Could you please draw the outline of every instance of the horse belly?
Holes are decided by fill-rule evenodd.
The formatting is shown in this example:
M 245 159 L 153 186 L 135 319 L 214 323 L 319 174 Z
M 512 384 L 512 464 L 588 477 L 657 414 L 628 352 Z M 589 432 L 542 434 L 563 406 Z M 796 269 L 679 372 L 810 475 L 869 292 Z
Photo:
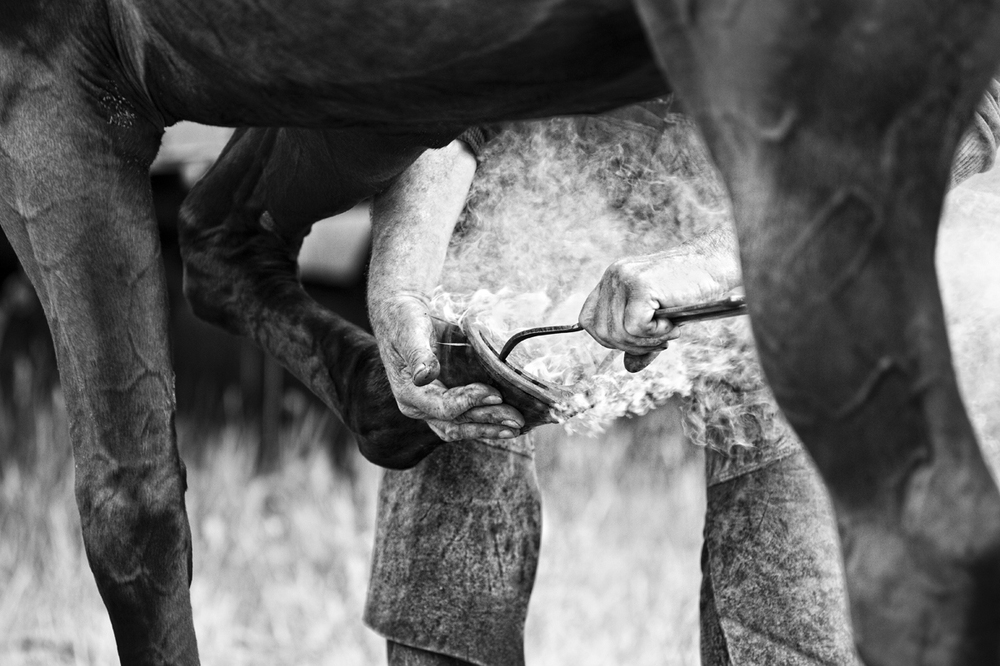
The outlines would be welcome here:
M 293 3 L 223 0 L 211 3 L 188 3 L 177 0 L 133 0 L 131 28 L 140 32 L 134 57 L 152 97 L 172 120 L 188 119 L 210 124 L 391 127 L 404 130 L 467 125 L 484 121 L 597 111 L 664 94 L 667 88 L 654 62 L 638 20 L 628 0 L 532 0 L 502 4 L 487 0 L 412 3 L 405 0 L 315 0 Z

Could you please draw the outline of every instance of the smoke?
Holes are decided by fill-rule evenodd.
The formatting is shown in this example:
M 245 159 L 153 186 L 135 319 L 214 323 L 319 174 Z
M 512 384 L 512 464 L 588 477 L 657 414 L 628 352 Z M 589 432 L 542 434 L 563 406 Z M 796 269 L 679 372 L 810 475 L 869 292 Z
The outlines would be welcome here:
M 663 133 L 619 120 L 560 119 L 511 125 L 488 144 L 449 252 L 442 288 L 433 301 L 440 315 L 452 321 L 472 314 L 502 340 L 523 327 L 575 323 L 584 300 L 610 263 L 623 257 L 666 249 L 731 222 L 728 198 L 691 121 L 677 114 L 664 116 Z M 686 428 L 693 442 L 723 449 L 758 444 L 784 427 L 758 367 L 747 321 L 730 320 L 684 326 L 681 337 L 646 370 L 632 375 L 623 369 L 622 354 L 602 348 L 584 332 L 525 340 L 516 352 L 525 370 L 544 380 L 570 387 L 576 393 L 573 408 L 583 410 L 566 424 L 575 431 L 598 433 L 609 420 L 628 414 L 641 414 L 675 396 L 685 397 Z
M 473 313 L 503 339 L 518 328 L 575 322 L 584 299 L 610 263 L 622 257 L 665 249 L 731 221 L 728 200 L 692 124 L 680 115 L 667 116 L 663 136 L 653 141 L 646 130 L 598 132 L 590 120 L 566 119 L 512 125 L 489 144 L 449 254 L 442 291 L 435 301 L 452 321 L 464 313 Z M 791 433 L 763 380 L 746 318 L 686 325 L 681 336 L 649 369 L 632 376 L 622 370 L 620 355 L 598 346 L 584 332 L 525 341 L 519 361 L 533 376 L 572 387 L 588 410 L 568 423 L 577 430 L 597 432 L 603 423 L 625 414 L 640 414 L 676 395 L 684 398 L 686 431 L 693 442 L 725 450 L 768 442 Z M 956 369 L 967 408 L 994 471 L 1000 468 L 1000 416 L 995 403 L 1000 390 L 1000 345 L 994 343 L 1000 324 L 1000 234 L 1000 196 L 972 181 L 972 187 L 958 187 L 949 197 L 938 245 L 938 264 Z
M 585 120 L 564 119 L 512 125 L 487 145 L 451 250 L 443 284 L 446 291 L 465 292 L 481 288 L 496 292 L 505 288 L 514 293 L 543 292 L 549 297 L 554 307 L 575 294 L 592 290 L 609 263 L 624 256 L 661 250 L 728 220 L 727 199 L 690 123 L 681 116 L 669 116 L 661 140 L 651 144 L 648 130 L 616 131 L 612 142 L 605 132 L 587 131 Z
M 955 368 L 963 398 L 987 459 L 996 475 L 1000 465 L 1000 412 L 997 407 L 997 397 L 1000 393 L 1000 347 L 997 340 L 1000 323 L 1000 263 L 996 260 L 1000 251 L 1000 196 L 966 187 L 958 187 L 949 195 L 940 229 L 936 258 Z

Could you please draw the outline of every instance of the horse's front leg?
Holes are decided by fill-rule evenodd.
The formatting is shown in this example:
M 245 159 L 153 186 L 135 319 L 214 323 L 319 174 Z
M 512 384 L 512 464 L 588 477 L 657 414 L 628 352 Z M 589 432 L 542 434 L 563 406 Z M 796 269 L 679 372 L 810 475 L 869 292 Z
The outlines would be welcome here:
M 167 298 L 147 172 L 161 132 L 143 119 L 140 110 L 114 90 L 82 93 L 71 83 L 48 80 L 47 85 L 25 85 L 21 94 L 8 98 L 0 131 L 0 221 L 39 294 L 53 335 L 69 417 L 75 459 L 76 495 L 88 558 L 109 613 L 123 664 L 198 664 L 189 593 L 192 570 L 191 539 L 184 503 L 185 471 L 176 446 L 174 426 L 174 381 L 167 338 Z
M 232 332 L 253 339 L 314 391 L 359 437 L 361 452 L 374 463 L 393 468 L 411 467 L 442 442 L 423 421 L 407 418 L 398 409 L 373 336 L 316 303 L 306 294 L 297 276 L 297 256 L 302 239 L 315 221 L 342 211 L 387 186 L 424 151 L 406 138 L 395 140 L 357 132 L 281 129 L 238 130 L 219 159 L 186 200 L 181 215 L 181 248 L 185 269 L 185 292 L 197 315 Z
M 991 36 L 1000 34 L 1000 3 L 890 2 L 680 2 L 648 0 L 640 7 L 670 80 L 695 113 L 732 193 L 739 230 L 746 288 L 762 363 L 780 404 L 814 458 L 832 494 L 840 526 L 856 639 L 868 664 L 1000 664 L 1000 499 L 984 464 L 958 392 L 952 368 L 934 268 L 935 233 L 954 147 L 1000 54 Z

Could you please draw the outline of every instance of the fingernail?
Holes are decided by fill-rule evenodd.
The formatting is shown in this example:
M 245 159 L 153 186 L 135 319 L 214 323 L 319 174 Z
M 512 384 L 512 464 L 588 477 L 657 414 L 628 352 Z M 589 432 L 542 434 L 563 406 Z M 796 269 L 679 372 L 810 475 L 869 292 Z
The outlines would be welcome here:
M 498 405 L 502 403 L 502 397 L 492 394 L 485 397 L 481 400 L 481 404 L 486 405 Z
M 499 432 L 499 436 L 502 438 L 513 438 L 515 437 L 515 433 L 513 431 L 509 430 L 503 430 Z
M 504 420 L 501 424 L 510 428 L 515 429 L 519 429 L 522 425 L 512 420 Z
M 426 364 L 422 363 L 416 367 L 413 371 L 413 377 L 418 377 L 425 372 L 427 368 Z

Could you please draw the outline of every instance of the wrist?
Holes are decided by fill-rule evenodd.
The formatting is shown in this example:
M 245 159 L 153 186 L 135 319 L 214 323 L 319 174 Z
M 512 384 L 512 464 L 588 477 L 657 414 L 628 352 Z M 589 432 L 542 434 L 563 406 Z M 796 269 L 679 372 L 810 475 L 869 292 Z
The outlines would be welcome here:
M 394 287 L 396 288 L 369 289 L 367 302 L 372 318 L 382 320 L 389 318 L 396 319 L 399 315 L 393 311 L 406 304 L 427 311 L 430 307 L 430 296 L 424 291 L 420 289 L 404 287 Z
M 719 232 L 706 234 L 693 239 L 665 253 L 670 260 L 681 262 L 695 270 L 705 273 L 717 286 L 720 293 L 726 293 L 742 285 L 742 274 L 735 237 L 721 229 Z

